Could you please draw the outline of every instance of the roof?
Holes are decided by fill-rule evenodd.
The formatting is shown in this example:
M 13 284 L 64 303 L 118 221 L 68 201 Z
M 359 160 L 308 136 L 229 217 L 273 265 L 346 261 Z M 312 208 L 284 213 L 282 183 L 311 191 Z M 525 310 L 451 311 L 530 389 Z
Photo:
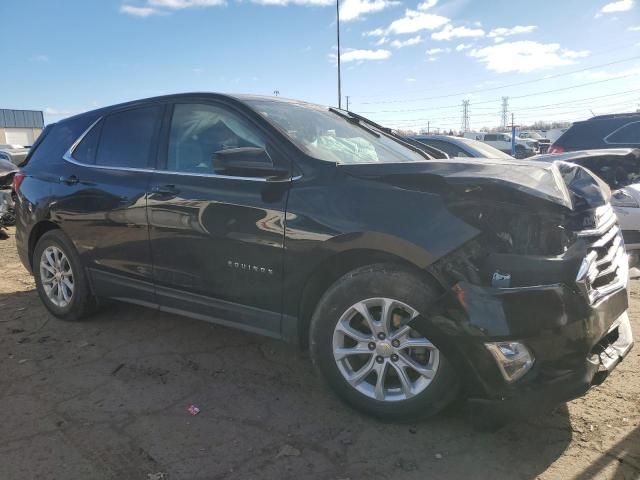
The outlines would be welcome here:
M 608 119 L 616 118 L 631 117 L 640 116 L 640 112 L 628 112 L 626 113 L 621 113 L 609 114 L 599 115 L 592 117 L 585 121 Z
M 44 128 L 44 120 L 42 111 L 26 110 L 22 110 L 0 109 L 0 128 Z

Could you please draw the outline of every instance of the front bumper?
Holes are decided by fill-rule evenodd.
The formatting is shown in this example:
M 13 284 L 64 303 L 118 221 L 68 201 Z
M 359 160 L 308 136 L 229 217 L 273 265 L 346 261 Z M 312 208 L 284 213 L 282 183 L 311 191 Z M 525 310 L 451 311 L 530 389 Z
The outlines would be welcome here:
M 601 384 L 613 370 L 626 356 L 633 346 L 633 340 L 631 328 L 628 316 L 626 311 L 612 326 L 605 336 L 598 343 L 594 352 L 586 358 L 582 367 L 562 372 L 558 370 L 555 374 L 524 386 L 519 389 L 499 398 L 473 398 L 469 399 L 472 415 L 486 419 L 511 419 L 520 418 L 551 410 L 557 405 L 584 395 L 592 386 Z
M 550 410 L 557 405 L 583 395 L 592 385 L 601 383 L 631 349 L 633 341 L 627 312 L 628 296 L 626 288 L 622 287 L 591 305 L 579 289 L 562 284 L 515 288 L 489 288 L 462 282 L 442 302 L 442 311 L 422 323 L 422 319 L 416 319 L 413 326 L 418 330 L 425 329 L 424 333 L 434 335 L 434 331 L 429 331 L 428 323 L 434 324 L 437 331 L 435 341 L 442 345 L 445 355 L 455 366 L 462 380 L 472 411 L 481 416 L 497 416 L 503 419 L 514 418 Z M 509 384 L 504 380 L 494 359 L 484 346 L 486 342 L 495 342 L 508 340 L 522 342 L 531 350 L 535 358 L 534 366 L 519 380 Z

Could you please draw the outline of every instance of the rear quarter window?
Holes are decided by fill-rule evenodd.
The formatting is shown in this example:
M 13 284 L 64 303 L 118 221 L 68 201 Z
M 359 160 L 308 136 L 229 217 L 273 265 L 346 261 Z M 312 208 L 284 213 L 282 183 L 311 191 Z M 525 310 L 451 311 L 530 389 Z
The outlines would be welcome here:
M 613 132 L 605 138 L 605 142 L 609 144 L 633 144 L 640 145 L 640 120 L 626 124 Z
M 66 120 L 47 127 L 32 149 L 23 168 L 28 172 L 34 169 L 40 168 L 47 164 L 62 162 L 63 156 L 80 135 L 95 121 L 96 116 L 86 116 Z

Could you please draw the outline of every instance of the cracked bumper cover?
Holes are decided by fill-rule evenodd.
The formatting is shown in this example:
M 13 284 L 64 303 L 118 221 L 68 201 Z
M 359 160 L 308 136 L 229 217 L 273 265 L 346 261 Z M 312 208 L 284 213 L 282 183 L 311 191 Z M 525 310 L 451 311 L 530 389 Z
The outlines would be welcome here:
M 628 296 L 626 288 L 621 288 L 592 306 L 577 289 L 561 284 L 531 287 L 497 289 L 478 286 L 463 282 L 455 287 L 453 293 L 447 296 L 442 314 L 431 318 L 440 333 L 446 356 L 451 359 L 461 376 L 472 411 L 484 415 L 495 415 L 501 418 L 515 418 L 548 410 L 560 404 L 583 395 L 593 385 L 601 383 L 631 349 L 633 344 L 631 329 L 626 311 L 628 307 Z M 485 342 L 507 341 L 523 342 L 533 353 L 535 362 L 532 368 L 520 379 L 510 384 L 504 380 L 495 361 L 484 346 Z M 413 326 L 420 331 L 423 320 L 419 318 Z

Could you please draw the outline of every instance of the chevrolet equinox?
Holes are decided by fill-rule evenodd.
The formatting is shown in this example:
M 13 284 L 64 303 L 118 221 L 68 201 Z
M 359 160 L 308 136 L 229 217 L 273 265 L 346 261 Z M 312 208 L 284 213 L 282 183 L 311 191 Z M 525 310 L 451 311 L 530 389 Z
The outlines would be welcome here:
M 146 99 L 84 113 L 48 126 L 32 149 L 21 172 L 15 176 L 18 250 L 23 263 L 33 273 L 41 300 L 55 318 L 78 321 L 93 312 L 103 299 L 116 299 L 283 339 L 309 349 L 315 365 L 335 392 L 350 405 L 375 416 L 396 420 L 434 415 L 462 392 L 476 417 L 514 416 L 548 408 L 579 396 L 603 380 L 631 348 L 633 342 L 627 313 L 627 257 L 606 184 L 578 165 L 495 159 L 438 159 L 425 147 L 351 112 L 280 98 L 194 93 Z

